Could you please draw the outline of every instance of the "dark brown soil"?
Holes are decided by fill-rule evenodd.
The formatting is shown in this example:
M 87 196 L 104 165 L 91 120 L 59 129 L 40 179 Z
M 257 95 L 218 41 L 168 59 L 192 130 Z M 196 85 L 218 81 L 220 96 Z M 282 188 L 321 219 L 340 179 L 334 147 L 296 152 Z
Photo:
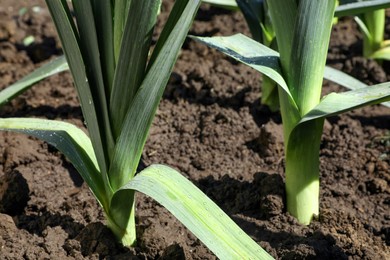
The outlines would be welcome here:
M 308 226 L 302 226 L 286 213 L 284 198 L 283 151 L 280 116 L 259 104 L 261 78 L 258 73 L 200 44 L 187 40 L 157 113 L 143 155 L 141 164 L 163 163 L 176 168 L 195 183 L 219 205 L 256 241 L 277 259 L 390 259 L 390 109 L 380 106 L 365 108 L 326 120 L 320 155 L 321 167 L 321 217 Z M 2 132 L 0 138 L 0 259 L 215 259 L 212 253 L 166 210 L 150 198 L 140 194 L 137 196 L 138 246 L 130 249 L 120 246 L 104 224 L 104 216 L 90 192 L 70 163 L 55 148 L 28 136 Z M 7 86 L 50 58 L 61 53 L 58 39 L 43 0 L 21 1 L 2 0 L 0 7 L 0 88 Z M 40 83 L 1 109 L 0 116 L 5 117 L 17 116 L 42 117 L 67 121 L 83 127 L 81 112 L 69 73 L 62 73 Z M 351 19 L 342 19 L 333 31 L 328 60 L 329 65 L 343 70 L 370 84 L 390 80 L 390 63 L 379 64 L 361 57 L 361 36 Z M 230 35 L 238 32 L 249 33 L 241 14 L 202 6 L 190 34 L 199 35 Z M 325 81 L 324 92 L 344 90 L 338 86 Z M 22 41 L 28 36 L 34 36 L 34 44 L 25 47 Z M 163 5 L 163 20 L 171 5 L 171 1 Z

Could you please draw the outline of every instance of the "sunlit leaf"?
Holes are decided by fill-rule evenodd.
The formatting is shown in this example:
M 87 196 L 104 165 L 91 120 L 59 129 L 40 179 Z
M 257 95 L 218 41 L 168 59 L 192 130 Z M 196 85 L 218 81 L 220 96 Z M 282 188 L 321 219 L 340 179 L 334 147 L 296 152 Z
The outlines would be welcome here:
M 166 166 L 160 165 L 152 165 L 138 174 L 128 183 L 121 188 L 118 193 L 124 190 L 130 189 L 138 191 L 150 196 L 166 208 L 177 218 L 214 253 L 221 259 L 260 259 L 264 260 L 273 258 L 256 243 L 211 200 L 200 190 L 197 187 L 175 170 Z M 117 193 L 112 199 L 115 200 Z
M 69 69 L 68 65 L 64 56 L 55 59 L 42 66 L 35 70 L 31 73 L 6 88 L 0 92 L 0 106 L 4 104 L 31 87 L 38 82 L 44 79 L 60 72 L 65 71 Z
M 102 178 L 91 142 L 88 136 L 79 128 L 71 124 L 64 122 L 51 120 L 32 118 L 0 118 L 0 130 L 4 131 L 6 130 L 26 134 L 47 142 L 58 149 L 60 151 L 71 161 L 73 165 L 87 183 L 94 194 L 102 205 L 108 205 L 108 202 L 104 195 L 104 186 Z

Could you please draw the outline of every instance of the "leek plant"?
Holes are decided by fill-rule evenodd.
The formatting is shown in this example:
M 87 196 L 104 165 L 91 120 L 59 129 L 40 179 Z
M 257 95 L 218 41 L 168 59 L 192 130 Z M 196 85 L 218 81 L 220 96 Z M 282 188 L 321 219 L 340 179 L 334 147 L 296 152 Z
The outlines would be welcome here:
M 324 118 L 367 105 L 390 101 L 390 82 L 367 87 L 361 84 L 354 79 L 334 69 L 325 68 L 327 52 L 336 4 L 336 0 L 267 0 L 268 8 L 278 44 L 279 53 L 241 34 L 225 37 L 193 37 L 197 40 L 217 49 L 235 59 L 254 68 L 275 81 L 278 85 L 278 89 L 284 136 L 286 187 L 287 210 L 303 224 L 309 224 L 313 218 L 319 214 L 319 152 Z M 321 98 L 321 92 L 324 73 L 326 73 L 337 82 L 349 85 L 357 84 L 356 89 L 341 93 L 333 93 Z
M 380 60 L 390 60 L 390 40 L 384 40 L 385 24 L 385 9 L 381 9 L 379 10 L 371 11 L 355 17 L 355 20 L 360 28 L 363 34 L 363 57 L 370 58 Z
M 277 50 L 277 44 L 274 31 L 268 10 L 267 0 L 204 0 L 202 2 L 234 10 L 240 10 L 243 14 L 246 20 L 253 39 L 272 49 Z M 336 0 L 336 7 L 335 16 L 333 20 L 334 25 L 338 21 L 338 17 L 349 15 L 357 15 L 370 9 L 369 13 L 383 13 L 383 21 L 379 30 L 376 25 L 370 26 L 371 30 L 364 30 L 368 36 L 364 38 L 364 43 L 365 49 L 373 50 L 370 46 L 382 46 L 381 50 L 376 52 L 375 57 L 390 55 L 390 48 L 384 47 L 389 45 L 388 41 L 383 41 L 384 25 L 384 7 L 390 7 L 390 0 L 375 0 L 363 2 L 351 0 L 346 0 L 342 1 Z M 279 110 L 279 101 L 277 85 L 274 81 L 263 74 L 261 104 L 268 106 L 272 112 Z M 332 80 L 332 68 L 326 68 L 324 78 Z M 377 35 L 376 31 L 382 32 L 382 37 L 378 36 L 381 40 L 375 40 L 381 44 L 372 43 L 375 36 L 371 37 L 371 35 Z M 361 20 L 359 20 L 362 28 L 366 28 Z M 349 88 L 354 87 L 347 84 L 342 86 Z M 369 57 L 369 55 L 364 56 Z
M 124 246 L 133 246 L 136 241 L 135 216 L 135 190 L 150 196 L 168 209 L 221 259 L 270 259 L 271 257 L 246 234 L 215 204 L 195 186 L 175 170 L 163 165 L 151 165 L 137 174 L 137 169 L 148 133 L 159 102 L 168 79 L 195 14 L 200 4 L 201 0 L 177 0 L 152 52 L 151 47 L 153 31 L 162 1 L 154 0 L 133 1 L 127 0 L 104 1 L 72 0 L 74 18 L 66 0 L 46 0 L 61 40 L 66 59 L 74 80 L 89 136 L 72 124 L 52 120 L 25 118 L 12 118 L 0 119 L 0 129 L 27 134 L 34 136 L 49 143 L 65 154 L 83 178 L 103 209 L 109 227 Z M 43 76 L 38 73 L 32 79 L 28 77 L 17 84 L 19 90 Z M 56 67 L 66 66 L 61 59 Z M 57 72 L 55 70 L 45 75 Z

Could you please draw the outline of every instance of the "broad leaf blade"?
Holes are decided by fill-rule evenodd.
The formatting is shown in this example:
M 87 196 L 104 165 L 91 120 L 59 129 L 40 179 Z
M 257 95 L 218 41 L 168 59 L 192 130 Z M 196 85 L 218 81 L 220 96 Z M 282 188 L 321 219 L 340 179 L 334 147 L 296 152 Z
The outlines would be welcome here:
M 390 101 L 390 82 L 380 84 L 366 87 L 341 93 L 332 93 L 324 97 L 321 102 L 308 113 L 301 119 L 300 123 L 320 118 L 323 118 L 335 115 L 355 109 L 361 107 L 372 104 L 378 104 L 382 102 Z
M 213 252 L 221 259 L 274 259 L 245 233 L 211 200 L 199 189 L 179 173 L 171 168 L 161 165 L 152 165 L 135 176 L 131 181 L 121 188 L 118 192 L 129 189 L 141 192 L 151 197 L 161 204 L 166 208 Z M 113 200 L 115 200 L 118 194 L 114 194 Z
M 84 117 L 86 121 L 91 139 L 99 165 L 102 174 L 106 175 L 107 170 L 108 156 L 105 152 L 106 150 L 102 140 L 105 140 L 101 131 L 104 127 L 99 125 L 98 116 L 96 111 L 92 94 L 90 88 L 88 78 L 86 72 L 86 67 L 80 51 L 79 44 L 78 34 L 72 19 L 70 15 L 70 11 L 67 5 L 66 1 L 50 0 L 45 0 L 52 16 L 63 45 L 64 52 L 72 74 L 74 79 Z
M 359 89 L 363 88 L 368 87 L 368 85 L 345 73 L 339 70 L 326 66 L 325 69 L 324 74 L 324 78 L 331 81 L 336 83 L 351 90 Z M 387 107 L 390 107 L 390 102 L 385 102 L 380 104 L 383 105 Z
M 225 37 L 198 37 L 190 36 L 194 39 L 220 51 L 238 61 L 245 64 L 262 73 L 276 82 L 286 93 L 289 97 L 293 100 L 287 85 L 283 77 L 279 63 L 279 53 L 257 42 L 242 34 L 236 34 L 236 35 Z
M 8 118 L 4 119 L 0 119 L 0 130 L 17 132 L 33 136 L 39 139 L 47 142 L 55 147 L 67 157 L 86 182 L 100 203 L 105 206 L 108 204 L 104 194 L 104 186 L 102 178 L 99 171 L 98 165 L 92 145 L 89 138 L 82 130 L 71 124 L 59 121 L 31 118 Z
M 61 56 L 49 62 L 35 70 L 31 73 L 21 79 L 13 84 L 9 86 L 0 92 L 0 106 L 4 104 L 15 97 L 28 89 L 38 82 L 46 78 L 58 73 L 69 69 L 68 65 L 64 56 Z
M 119 137 L 123 122 L 128 109 L 136 94 L 144 77 L 153 30 L 157 17 L 161 2 L 160 0 L 146 0 L 142 1 L 132 1 L 129 10 L 130 14 L 127 19 L 126 24 L 122 38 L 120 51 L 117 66 L 115 72 L 110 102 L 110 116 L 112 120 L 112 124 L 115 138 Z
M 128 111 L 122 130 L 122 132 L 117 142 L 114 156 L 110 170 L 110 174 L 111 182 L 115 188 L 119 188 L 129 181 L 135 174 L 148 133 L 158 105 L 180 50 L 193 19 L 200 4 L 200 0 L 179 0 L 174 4 L 185 7 L 179 14 L 174 6 L 175 12 L 170 16 L 166 25 L 174 26 L 172 30 L 164 30 L 164 32 L 170 32 L 168 36 L 161 35 L 166 38 L 159 52 L 149 70 Z M 175 19 L 180 14 L 181 14 L 176 23 L 172 25 L 171 19 Z

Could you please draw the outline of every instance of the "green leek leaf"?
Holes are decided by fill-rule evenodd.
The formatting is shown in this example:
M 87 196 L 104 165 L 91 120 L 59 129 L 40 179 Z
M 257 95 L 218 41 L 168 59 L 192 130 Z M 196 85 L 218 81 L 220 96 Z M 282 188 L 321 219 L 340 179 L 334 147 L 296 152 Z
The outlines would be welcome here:
M 336 69 L 326 66 L 325 69 L 324 74 L 324 78 L 331 81 L 336 83 L 351 90 L 353 90 L 368 87 L 368 85 L 345 73 Z M 383 105 L 387 107 L 390 107 L 390 102 L 385 102 L 380 104 Z
M 101 68 L 103 72 L 104 83 L 106 95 L 109 98 L 111 91 L 112 84 L 114 76 L 115 65 L 114 50 L 113 22 L 111 1 L 90 0 L 92 4 L 94 16 L 97 35 L 100 53 L 101 64 Z
M 180 50 L 195 15 L 196 11 L 200 4 L 200 0 L 183 0 L 176 1 L 175 5 L 185 8 L 181 11 L 175 8 L 168 20 L 166 26 L 173 26 L 173 29 L 163 30 L 163 33 L 168 33 L 170 36 L 160 35 L 165 41 L 147 73 L 129 109 L 125 119 L 121 134 L 117 142 L 110 170 L 110 179 L 114 188 L 119 188 L 129 181 L 135 174 L 145 141 L 156 110 Z M 177 23 L 172 23 L 171 19 L 177 20 Z M 177 15 L 181 16 L 178 20 Z
M 23 92 L 30 88 L 31 86 L 44 79 L 58 73 L 69 69 L 68 65 L 64 56 L 62 56 L 53 60 L 38 68 L 31 73 L 6 88 L 0 92 L 0 106 L 4 104 L 18 95 Z
M 114 6 L 114 15 L 113 20 L 114 27 L 113 31 L 114 43 L 114 50 L 115 64 L 116 64 L 119 58 L 119 52 L 121 47 L 122 37 L 124 30 L 126 22 L 127 17 L 129 13 L 129 10 L 132 0 L 114 0 L 116 1 L 112 1 Z M 94 0 L 97 1 L 101 2 L 101 0 Z
M 138 191 L 150 196 L 166 208 L 176 217 L 215 254 L 219 259 L 274 259 L 254 241 L 235 223 L 211 200 L 199 189 L 174 169 L 161 165 L 152 165 L 141 172 L 114 194 L 113 201 L 119 193 L 129 189 Z
M 355 21 L 358 25 L 360 29 L 363 33 L 364 35 L 368 40 L 370 43 L 372 40 L 372 36 L 370 31 L 367 27 L 365 23 L 364 23 L 362 19 L 361 19 L 357 16 L 355 16 L 354 19 Z
M 0 121 L 0 130 L 17 132 L 33 136 L 39 139 L 47 142 L 55 147 L 67 157 L 86 182 L 98 200 L 103 205 L 108 205 L 108 202 L 104 194 L 104 184 L 99 171 L 98 165 L 90 139 L 82 130 L 71 124 L 64 122 L 51 120 L 32 118 L 2 118 Z
M 381 48 L 370 55 L 370 58 L 375 59 L 377 59 L 390 60 L 390 46 L 388 46 L 384 48 Z
M 242 34 L 236 34 L 236 35 L 224 37 L 200 37 L 190 36 L 194 39 L 220 51 L 225 54 L 249 66 L 262 73 L 276 82 L 290 98 L 293 101 L 290 91 L 282 75 L 279 63 L 279 53 Z
M 390 81 L 385 83 L 379 84 L 345 92 L 341 93 L 331 93 L 323 98 L 320 103 L 309 112 L 301 119 L 300 123 L 308 121 L 319 118 L 323 118 L 335 115 L 355 109 L 364 106 L 374 104 L 378 104 L 382 102 L 390 101 Z
M 147 60 L 154 26 L 156 22 L 156 18 L 160 7 L 161 1 L 151 0 L 143 1 L 132 1 L 130 7 L 129 11 L 132 15 L 128 17 L 126 23 L 122 39 L 121 47 L 115 72 L 110 101 L 110 116 L 112 120 L 112 126 L 114 133 L 115 139 L 119 136 L 126 113 L 138 90 L 145 75 Z
M 79 32 L 79 47 L 83 55 L 83 60 L 85 64 L 87 77 L 89 82 L 90 90 L 92 94 L 94 104 L 99 104 L 94 107 L 98 116 L 97 120 L 100 122 L 102 135 L 105 136 L 106 144 L 108 151 L 107 156 L 110 157 L 110 152 L 114 147 L 114 140 L 111 131 L 111 123 L 109 118 L 106 94 L 106 90 L 104 83 L 100 58 L 100 53 L 98 43 L 98 39 L 93 11 L 90 1 L 84 1 L 72 0 L 76 17 L 77 25 Z
M 368 1 L 357 1 L 353 3 L 343 4 L 339 5 L 336 9 L 335 14 L 336 17 L 351 16 L 365 13 L 381 9 L 388 8 L 390 7 L 390 0 L 372 0 Z
M 250 30 L 252 35 L 253 39 L 261 43 L 265 43 L 264 39 L 263 38 L 263 32 L 265 36 L 267 34 L 267 30 L 262 25 L 265 21 L 266 17 L 263 16 L 265 16 L 264 7 L 264 0 L 249 1 L 245 0 L 237 0 L 237 4 L 242 12 Z
M 235 0 L 204 0 L 201 2 L 209 4 L 216 6 L 222 7 L 222 8 L 234 10 L 238 10 L 238 8 L 237 4 Z
M 78 33 L 71 17 L 69 8 L 66 1 L 50 0 L 45 0 L 50 11 L 63 45 L 66 58 L 73 76 L 80 101 L 84 117 L 86 121 L 100 169 L 103 175 L 107 173 L 109 157 L 106 153 L 109 150 L 103 148 L 107 146 L 107 141 L 102 132 L 103 126 L 99 119 L 94 103 L 95 101 L 91 92 L 88 78 L 86 72 L 86 67 L 80 50 Z

